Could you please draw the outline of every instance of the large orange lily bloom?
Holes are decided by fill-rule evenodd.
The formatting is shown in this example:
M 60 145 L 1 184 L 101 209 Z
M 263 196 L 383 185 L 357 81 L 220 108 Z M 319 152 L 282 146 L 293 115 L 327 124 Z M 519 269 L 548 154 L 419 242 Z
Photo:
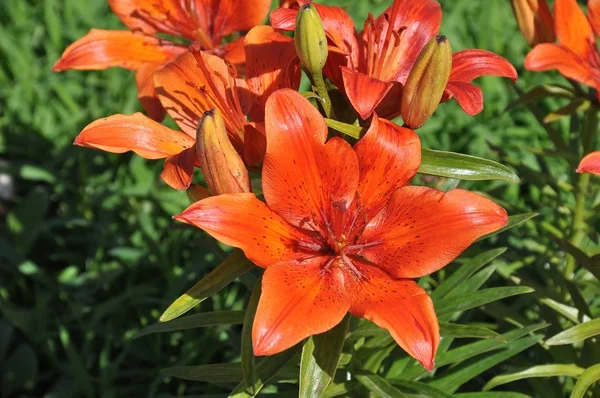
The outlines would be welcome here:
M 600 175 L 600 151 L 596 151 L 589 154 L 584 157 L 581 161 L 577 169 L 577 173 L 590 173 Z
M 431 297 L 411 279 L 429 274 L 448 264 L 476 239 L 505 225 L 508 219 L 504 209 L 482 196 L 458 189 L 446 193 L 422 186 L 406 186 L 416 173 L 420 163 L 420 141 L 415 132 L 374 116 L 368 132 L 353 148 L 341 138 L 327 139 L 327 126 L 322 116 L 305 98 L 291 90 L 279 90 L 271 95 L 266 104 L 267 149 L 263 169 L 263 188 L 266 204 L 250 193 L 218 195 L 197 202 L 175 218 L 201 228 L 225 244 L 241 248 L 249 259 L 265 270 L 262 282 L 262 291 L 253 327 L 253 347 L 256 355 L 271 355 L 289 348 L 308 336 L 325 332 L 340 322 L 347 312 L 370 320 L 389 331 L 399 345 L 431 371 L 434 366 L 434 359 L 439 340 L 439 328 Z
M 558 43 L 545 43 L 537 45 L 527 56 L 525 62 L 525 67 L 532 71 L 543 71 L 556 69 L 564 76 L 589 86 L 600 92 L 600 58 L 594 33 L 600 37 L 600 0 L 588 0 L 588 18 L 578 5 L 576 0 L 556 0 L 554 6 L 554 26 Z
M 237 66 L 243 67 L 245 59 L 242 37 L 228 44 L 221 44 L 223 38 L 235 32 L 248 30 L 262 22 L 267 14 L 272 1 L 266 0 L 108 0 L 111 9 L 130 30 L 107 30 L 93 29 L 86 35 L 69 46 L 52 69 L 58 71 L 73 69 L 84 70 L 96 70 L 111 67 L 120 67 L 136 71 L 136 80 L 140 102 L 152 118 L 159 120 L 164 116 L 164 110 L 156 97 L 152 78 L 153 72 L 186 50 L 186 46 L 158 38 L 158 34 L 167 34 L 200 43 L 202 49 L 218 56 L 226 57 Z
M 315 4 L 331 44 L 334 50 L 330 55 L 324 72 L 347 96 L 352 105 L 363 120 L 369 118 L 376 109 L 380 116 L 390 118 L 400 114 L 401 96 L 402 89 L 418 56 L 428 41 L 438 34 L 442 16 L 441 8 L 438 2 L 431 0 L 394 0 L 394 4 L 375 20 L 370 14 L 361 33 L 355 31 L 354 22 L 342 8 Z M 517 73 L 513 66 L 499 55 L 484 50 L 472 49 L 453 53 L 452 70 L 442 101 L 455 98 L 464 111 L 472 116 L 483 110 L 483 95 L 480 89 L 470 82 L 483 75 L 495 75 L 517 79 Z M 291 0 L 284 2 L 283 7 L 271 12 L 271 23 L 276 29 L 293 30 L 298 6 L 310 2 L 306 0 Z
M 132 151 L 147 159 L 166 159 L 162 177 L 166 183 L 177 189 L 186 189 L 190 185 L 196 160 L 195 147 L 196 127 L 204 112 L 217 108 L 223 118 L 231 142 L 249 167 L 260 167 L 266 147 L 264 132 L 264 104 L 268 95 L 279 88 L 287 87 L 297 89 L 300 81 L 300 71 L 292 39 L 276 32 L 270 26 L 256 26 L 245 36 L 246 68 L 246 80 L 237 78 L 236 68 L 223 59 L 200 50 L 198 46 L 194 46 L 167 65 L 155 72 L 154 81 L 159 99 L 182 131 L 176 131 L 160 124 L 141 114 L 127 115 L 116 115 L 95 121 L 86 127 L 75 140 L 75 144 L 116 153 Z M 253 121 L 247 120 L 248 113 Z

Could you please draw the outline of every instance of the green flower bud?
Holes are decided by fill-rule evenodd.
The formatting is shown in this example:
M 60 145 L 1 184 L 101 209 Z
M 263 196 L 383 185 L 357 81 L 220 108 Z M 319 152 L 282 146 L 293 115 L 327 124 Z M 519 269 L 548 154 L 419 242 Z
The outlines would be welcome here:
M 294 36 L 296 51 L 302 65 L 306 71 L 312 74 L 321 73 L 328 56 L 328 47 L 327 38 L 323 26 L 322 21 L 314 5 L 309 3 L 300 7 L 296 20 L 296 28 Z

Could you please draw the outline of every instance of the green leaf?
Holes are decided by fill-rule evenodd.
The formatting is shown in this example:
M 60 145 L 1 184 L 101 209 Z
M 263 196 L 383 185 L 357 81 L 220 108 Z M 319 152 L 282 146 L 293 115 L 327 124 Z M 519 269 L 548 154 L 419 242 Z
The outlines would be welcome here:
M 561 345 L 570 344 L 581 341 L 594 336 L 600 335 L 600 317 L 587 322 L 582 323 L 566 330 L 552 337 L 545 342 L 546 345 Z
M 440 334 L 445 337 L 464 338 L 478 338 L 496 340 L 506 342 L 505 338 L 501 335 L 487 328 L 479 326 L 469 325 L 464 325 L 445 322 L 439 321 L 440 329 Z
M 159 319 L 160 322 L 166 322 L 175 319 L 188 311 L 206 299 L 226 286 L 238 277 L 253 268 L 254 264 L 247 259 L 241 250 L 236 250 L 226 259 L 212 271 L 176 300 L 166 309 Z
M 454 313 L 481 306 L 485 304 L 513 296 L 529 293 L 535 291 L 531 288 L 522 286 L 515 286 L 511 287 L 497 287 L 484 289 L 471 294 L 464 295 L 457 297 L 453 297 L 441 300 L 435 306 L 438 316 Z
M 508 249 L 504 248 L 496 248 L 498 249 L 493 249 L 480 254 L 470 260 L 459 268 L 449 277 L 442 282 L 431 294 L 432 299 L 436 300 L 447 296 L 482 267 L 489 263 L 504 253 Z
M 507 392 L 503 391 L 501 392 L 482 392 L 464 393 L 454 394 L 453 397 L 456 398 L 532 398 L 525 394 L 514 392 Z
M 218 382 L 226 383 L 231 382 L 239 382 L 243 377 L 242 370 L 239 363 L 225 363 L 223 364 L 214 364 L 195 366 L 180 366 L 163 369 L 161 370 L 161 374 L 187 380 L 211 382 L 213 383 Z
M 452 396 L 438 389 L 424 383 L 413 381 L 401 379 L 387 379 L 391 384 L 407 388 L 418 393 L 424 394 L 426 397 L 445 398 L 452 398 Z
M 357 380 L 377 397 L 380 398 L 402 398 L 407 396 L 396 388 L 382 377 L 375 375 L 356 375 Z
M 596 364 L 588 368 L 582 373 L 577 382 L 571 394 L 570 398 L 582 398 L 586 392 L 589 387 L 594 383 L 600 380 L 600 364 Z
M 519 184 L 520 180 L 513 170 L 501 164 L 494 161 L 469 155 L 451 152 L 440 151 L 422 148 L 422 156 L 421 165 L 418 171 L 419 173 L 465 180 L 499 180 Z
M 340 122 L 336 120 L 325 118 L 327 126 L 335 130 L 344 134 L 352 137 L 356 139 L 359 139 L 362 131 L 362 127 Z
M 544 119 L 544 123 L 550 123 L 561 119 L 579 112 L 584 112 L 590 108 L 591 103 L 588 99 L 577 97 L 572 99 L 568 104 L 546 115 Z
M 165 322 L 159 322 L 148 326 L 139 331 L 134 338 L 138 338 L 145 335 L 156 333 L 160 333 L 190 329 L 217 325 L 240 324 L 244 322 L 244 311 L 221 311 L 217 312 L 200 313 Z
M 501 233 L 505 231 L 520 225 L 540 215 L 540 213 L 534 212 L 529 213 L 525 213 L 516 215 L 509 216 L 508 222 L 506 226 L 500 229 L 489 234 L 485 235 L 481 237 L 476 240 L 477 241 L 483 240 Z
M 585 370 L 573 364 L 551 364 L 549 365 L 542 365 L 536 366 L 517 372 L 497 376 L 490 380 L 483 388 L 485 392 L 495 387 L 518 380 L 530 378 L 545 377 L 553 377 L 562 376 L 577 377 Z
M 253 386 L 249 386 L 243 381 L 234 389 L 230 395 L 231 398 L 255 397 L 261 390 L 287 363 L 291 361 L 298 352 L 300 348 L 299 344 L 281 353 L 261 359 L 255 369 L 255 375 L 256 379 Z
M 256 380 L 255 365 L 255 357 L 252 342 L 252 327 L 261 292 L 261 278 L 255 282 L 245 315 L 241 341 L 241 361 L 243 374 L 246 385 L 248 385 L 251 393 L 255 395 L 254 386 Z
M 535 87 L 524 93 L 520 95 L 518 99 L 507 106 L 507 110 L 519 105 L 537 101 L 549 97 L 558 97 L 571 99 L 575 97 L 575 93 L 571 90 L 567 88 L 560 86 L 548 84 L 544 84 Z
M 324 333 L 310 337 L 304 344 L 301 357 L 299 383 L 299 397 L 321 397 L 333 379 L 337 368 L 349 325 L 350 316 L 346 315 L 342 321 L 334 328 Z

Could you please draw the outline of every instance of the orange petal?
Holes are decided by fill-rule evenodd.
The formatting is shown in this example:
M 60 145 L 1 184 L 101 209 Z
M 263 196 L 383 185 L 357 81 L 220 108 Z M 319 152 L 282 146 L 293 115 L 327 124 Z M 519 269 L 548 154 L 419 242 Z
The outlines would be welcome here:
M 166 113 L 156 94 L 153 78 L 153 74 L 161 65 L 147 63 L 142 65 L 137 69 L 135 77 L 136 77 L 136 82 L 138 89 L 138 99 L 150 117 L 154 120 L 161 121 L 164 117 Z
M 221 0 L 217 1 L 211 0 L 196 0 L 198 12 L 205 9 L 206 19 L 212 21 L 212 27 L 213 37 L 223 37 L 235 32 L 249 30 L 255 26 L 261 24 L 266 18 L 271 6 L 271 0 Z
M 194 145 L 194 139 L 178 131 L 173 130 L 154 121 L 140 113 L 130 115 L 119 114 L 97 120 L 85 127 L 75 140 L 73 144 L 88 147 L 95 148 L 114 153 L 121 153 L 132 151 L 141 156 L 148 159 L 155 159 L 164 158 L 178 154 Z
M 108 3 L 111 9 L 126 26 L 133 30 L 141 31 L 147 34 L 152 34 L 157 31 L 153 25 L 155 22 L 152 17 L 152 12 L 155 12 L 154 8 L 150 6 L 152 2 L 145 0 L 108 0 Z
M 245 37 L 241 37 L 231 42 L 218 47 L 208 52 L 223 58 L 225 58 L 235 66 L 239 73 L 245 75 L 245 67 L 246 57 L 244 45 L 245 41 Z
M 375 108 L 379 105 L 393 85 L 393 82 L 385 82 L 368 76 L 360 72 L 351 69 L 347 67 L 341 67 L 344 86 L 344 90 L 353 107 L 364 121 L 373 113 Z
M 351 146 L 341 139 L 333 139 L 324 145 L 327 135 L 327 127 L 322 116 L 303 96 L 292 90 L 284 89 L 273 93 L 266 102 L 266 121 L 267 149 L 263 169 L 263 190 L 268 206 L 293 225 L 314 230 L 322 229 L 329 219 L 325 213 L 329 213 L 332 202 L 345 209 L 353 200 L 358 184 L 358 162 Z
M 275 264 L 266 269 L 262 281 L 262 290 L 253 326 L 253 346 L 255 355 L 272 355 L 288 349 L 309 336 L 325 332 L 337 325 L 347 313 L 350 306 L 350 301 L 344 287 L 344 274 L 340 267 L 332 266 L 324 270 L 323 266 L 329 257 L 316 257 L 301 263 L 293 262 L 283 262 Z
M 554 7 L 555 22 L 554 21 L 557 38 L 559 43 L 583 58 L 587 57 L 590 53 L 595 51 L 595 38 L 591 26 L 582 10 L 578 5 L 576 0 L 556 0 Z
M 587 6 L 588 8 L 588 19 L 596 35 L 600 37 L 600 0 L 588 0 Z
M 218 240 L 225 244 L 242 249 L 248 258 L 261 267 L 267 267 L 276 262 L 303 258 L 307 255 L 299 250 L 298 241 L 305 241 L 311 244 L 311 239 L 289 224 L 271 210 L 252 193 L 242 193 L 238 194 L 226 194 L 210 197 L 195 203 L 173 219 L 190 224 L 202 229 Z
M 394 279 L 377 268 L 358 264 L 357 268 L 363 277 L 355 280 L 354 285 L 349 291 L 352 303 L 350 311 L 353 315 L 370 320 L 379 326 L 389 331 L 394 340 L 410 355 L 421 363 L 430 373 L 434 367 L 434 361 L 440 338 L 438 321 L 434 309 L 432 301 L 428 294 L 413 281 L 405 279 Z
M 596 151 L 589 154 L 584 157 L 578 167 L 577 170 L 578 173 L 591 173 L 595 174 L 600 175 L 600 151 Z
M 417 172 L 421 161 L 421 147 L 420 140 L 416 133 L 408 128 L 400 127 L 389 121 L 379 118 L 375 113 L 370 127 L 365 135 L 354 146 L 360 166 L 360 180 L 358 191 L 363 207 L 367 213 L 368 218 L 374 216 L 388 200 L 393 191 L 408 184 Z
M 243 139 L 243 127 L 246 121 L 237 101 L 236 82 L 224 60 L 216 56 L 201 52 L 196 52 L 198 59 L 191 52 L 186 52 L 154 74 L 154 80 L 158 95 L 163 105 L 169 114 L 185 133 L 195 137 L 198 122 L 204 112 L 216 108 L 221 113 L 233 144 L 239 151 L 242 147 Z
M 245 42 L 247 78 L 248 87 L 253 94 L 253 106 L 250 115 L 254 122 L 260 122 L 264 120 L 264 109 L 266 100 L 270 94 L 279 89 L 286 88 L 298 89 L 300 82 L 300 68 L 293 39 L 277 32 L 271 26 L 257 26 L 246 35 Z
M 119 67 L 134 70 L 146 63 L 153 63 L 161 65 L 173 59 L 184 50 L 184 48 L 169 42 L 147 35 L 126 31 L 116 31 L 92 29 L 89 33 L 67 47 L 62 56 L 55 64 L 52 69 L 58 71 L 73 69 L 84 70 L 98 70 L 110 67 Z
M 471 49 L 454 53 L 452 59 L 452 68 L 450 76 L 450 81 L 470 82 L 478 77 L 486 75 L 500 76 L 509 78 L 515 81 L 517 78 L 517 71 L 506 59 L 494 53 L 488 51 L 476 49 Z
M 464 190 L 456 189 L 447 193 L 426 187 L 412 186 L 399 189 L 391 196 L 385 207 L 366 227 L 357 245 L 366 245 L 360 252 L 360 256 L 384 269 L 391 275 L 398 278 L 415 278 L 430 274 L 446 265 L 454 259 L 479 237 L 497 230 L 506 225 L 508 218 L 505 210 L 487 198 Z
M 465 112 L 469 115 L 473 116 L 479 113 L 483 110 L 483 94 L 480 88 L 470 83 L 457 81 L 451 81 L 446 85 L 445 94 L 442 101 L 448 100 L 454 98 Z
M 533 50 L 529 52 L 525 60 L 525 68 L 532 71 L 543 71 L 556 69 L 564 76 L 578 81 L 582 83 L 593 87 L 597 84 L 598 78 L 598 74 L 593 71 L 590 66 L 585 60 L 569 49 L 560 45 L 548 43 L 544 43 L 536 46 Z
M 165 161 L 163 172 L 161 174 L 162 179 L 170 186 L 175 189 L 181 190 L 186 189 L 191 185 L 196 157 L 195 147 L 191 147 L 178 154 L 168 157 Z
M 244 158 L 245 164 L 249 167 L 261 168 L 266 151 L 266 140 L 264 123 L 257 124 L 255 123 L 249 123 L 245 125 L 244 140 Z

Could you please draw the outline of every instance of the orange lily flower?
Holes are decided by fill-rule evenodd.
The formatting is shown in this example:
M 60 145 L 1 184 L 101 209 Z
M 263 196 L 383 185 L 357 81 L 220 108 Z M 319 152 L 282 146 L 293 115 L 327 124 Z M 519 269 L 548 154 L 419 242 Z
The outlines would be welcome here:
M 525 66 L 530 71 L 543 71 L 556 69 L 564 76 L 594 88 L 598 93 L 600 89 L 600 54 L 597 47 L 594 33 L 600 36 L 600 0 L 588 0 L 588 18 L 578 5 L 576 0 L 556 0 L 554 6 L 554 26 L 558 43 L 542 43 L 533 48 L 526 57 Z
M 326 142 L 328 129 L 323 117 L 303 96 L 285 88 L 272 94 L 266 102 L 267 149 L 263 169 L 263 188 L 266 204 L 250 193 L 228 194 L 210 197 L 196 203 L 174 218 L 201 228 L 225 244 L 241 248 L 249 259 L 265 270 L 262 282 L 262 291 L 253 327 L 253 347 L 256 355 L 271 355 L 289 348 L 308 336 L 325 332 L 340 322 L 347 312 L 370 320 L 389 331 L 397 343 L 427 369 L 432 370 L 439 339 L 439 328 L 431 297 L 411 279 L 429 274 L 445 266 L 479 237 L 507 224 L 507 215 L 504 209 L 482 196 L 458 189 L 446 193 L 422 186 L 406 186 L 416 173 L 420 163 L 420 141 L 415 132 L 374 116 L 368 132 L 353 148 L 341 138 L 333 138 Z
M 581 161 L 577 169 L 577 173 L 590 173 L 600 175 L 600 151 L 597 151 L 587 154 Z
M 85 70 L 98 70 L 110 67 L 120 67 L 136 71 L 136 79 L 139 100 L 152 118 L 159 120 L 164 117 L 165 111 L 156 97 L 152 76 L 156 70 L 187 50 L 186 46 L 158 38 L 158 34 L 167 34 L 200 43 L 202 49 L 216 55 L 227 58 L 237 66 L 243 68 L 245 61 L 243 37 L 227 44 L 221 44 L 224 37 L 236 32 L 248 30 L 262 22 L 267 15 L 271 0 L 222 0 L 217 2 L 208 0 L 108 0 L 111 9 L 130 30 L 107 30 L 93 29 L 85 36 L 70 45 L 53 67 L 54 72 L 72 69 Z
M 232 144 L 248 167 L 260 167 L 266 147 L 264 132 L 264 104 L 268 95 L 279 88 L 288 87 L 297 89 L 300 81 L 300 69 L 295 54 L 293 39 L 276 32 L 270 26 L 256 26 L 245 37 L 246 66 L 247 72 L 245 80 L 237 78 L 236 69 L 228 61 L 200 50 L 196 44 L 176 59 L 155 72 L 154 81 L 159 99 L 182 131 L 174 131 L 140 114 L 130 115 L 116 115 L 95 121 L 86 127 L 75 140 L 75 144 L 116 153 L 132 151 L 143 157 L 150 159 L 166 158 L 162 179 L 175 189 L 185 189 L 190 186 L 196 161 L 195 148 L 196 128 L 204 112 L 217 109 L 222 117 Z M 253 121 L 247 120 L 248 113 Z
M 330 54 L 324 73 L 345 93 L 354 108 L 363 120 L 369 118 L 375 110 L 382 117 L 391 118 L 400 114 L 401 91 L 419 54 L 429 40 L 439 33 L 442 15 L 441 5 L 434 0 L 394 0 L 394 4 L 375 20 L 370 14 L 361 33 L 355 32 L 353 21 L 342 8 L 329 6 L 315 5 L 323 21 L 323 25 L 335 52 Z M 441 102 L 454 98 L 468 115 L 478 114 L 483 108 L 483 98 L 481 90 L 470 82 L 483 75 L 495 75 L 517 79 L 517 72 L 511 64 L 499 55 L 483 50 L 472 49 L 458 52 L 453 55 L 452 71 Z M 310 1 L 304 0 L 292 0 L 284 3 L 284 7 L 271 12 L 271 23 L 276 29 L 293 30 L 295 26 L 295 15 L 299 6 Z

